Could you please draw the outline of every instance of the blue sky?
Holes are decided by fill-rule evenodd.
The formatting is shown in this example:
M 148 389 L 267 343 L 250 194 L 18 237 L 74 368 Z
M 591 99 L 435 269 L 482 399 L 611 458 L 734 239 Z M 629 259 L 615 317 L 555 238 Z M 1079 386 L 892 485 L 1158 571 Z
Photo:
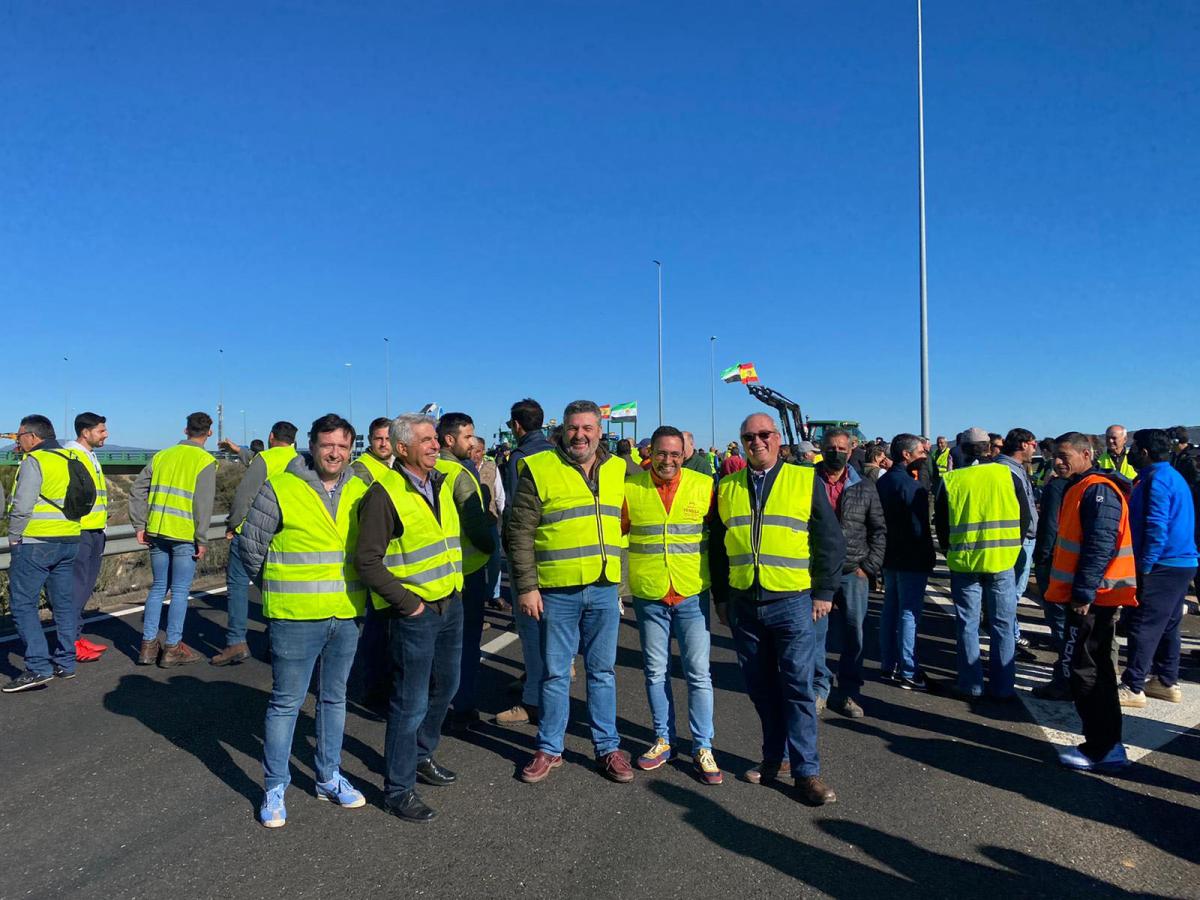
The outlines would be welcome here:
M 384 336 L 391 340 L 392 413 L 433 401 L 474 414 L 481 432 L 494 433 L 514 398 L 536 396 L 553 416 L 568 400 L 639 401 L 645 432 L 656 423 L 655 258 L 664 261 L 666 419 L 709 440 L 709 339 L 717 334 L 716 369 L 744 360 L 814 417 L 858 417 L 870 436 L 918 428 L 915 4 L 877 0 L 859 3 L 714 4 L 70 3 L 9 5 L 0 28 L 0 280 L 9 362 L 0 420 L 90 408 L 108 415 L 115 444 L 156 446 L 175 438 L 192 409 L 215 411 L 222 347 L 227 432 L 240 439 L 243 408 L 253 437 L 281 417 L 303 426 L 327 410 L 347 411 L 349 370 L 357 425 L 384 411 Z M 1200 6 L 1149 2 L 970 3 L 928 0 L 925 7 L 929 297 L 934 431 L 1023 426 L 1042 432 L 1199 421 L 1200 127 Z M 758 408 L 740 386 L 717 384 L 719 440 L 730 440 L 742 415 Z

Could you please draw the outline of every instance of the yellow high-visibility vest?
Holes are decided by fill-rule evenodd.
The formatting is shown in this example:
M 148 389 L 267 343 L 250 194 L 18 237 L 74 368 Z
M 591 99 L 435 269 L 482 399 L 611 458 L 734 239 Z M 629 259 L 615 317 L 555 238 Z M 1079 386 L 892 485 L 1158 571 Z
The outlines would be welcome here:
M 597 466 L 598 493 L 594 495 L 577 467 L 563 462 L 556 450 L 545 450 L 522 459 L 518 464 L 527 468 L 534 480 L 542 506 L 541 518 L 535 534 L 534 545 L 539 588 L 583 586 L 593 584 L 603 576 L 610 583 L 619 584 L 621 579 L 621 551 L 624 540 L 621 528 L 621 509 L 624 498 L 625 461 L 614 456 Z
M 944 476 L 943 489 L 946 493 L 949 516 L 949 550 L 947 554 L 947 566 L 953 573 L 997 573 L 1014 567 L 1022 545 L 1020 506 L 1014 487 L 1012 470 L 1003 464 L 987 463 L 950 471 Z
M 481 484 L 472 472 L 460 462 L 439 458 L 435 467 L 446 475 L 446 480 L 452 487 L 458 478 L 464 476 L 469 477 L 483 508 L 483 496 Z M 489 560 L 490 556 L 477 549 L 465 535 L 460 533 L 460 544 L 462 551 L 462 566 L 464 575 L 470 575 L 482 569 Z
M 359 580 L 353 564 L 358 534 L 358 507 L 368 487 L 356 478 L 347 479 L 341 490 L 336 517 L 331 516 L 325 504 L 310 484 L 294 474 L 281 471 L 268 479 L 278 501 L 283 527 L 271 540 L 262 573 L 262 598 L 264 615 L 269 618 L 298 620 L 347 619 L 365 614 L 366 590 Z
M 386 491 L 397 516 L 403 524 L 402 536 L 389 541 L 384 560 L 386 568 L 409 590 L 426 601 L 440 600 L 463 588 L 462 557 L 460 543 L 460 521 L 453 500 L 453 485 L 449 478 L 443 479 L 438 495 L 439 520 L 426 500 L 403 473 L 391 469 L 377 481 Z M 372 601 L 377 609 L 387 608 L 386 601 L 372 593 Z
M 710 583 L 705 519 L 711 506 L 713 481 L 711 477 L 689 469 L 681 469 L 679 482 L 669 512 L 665 507 L 651 472 L 645 471 L 625 480 L 625 497 L 630 521 L 629 544 L 629 583 L 634 596 L 645 600 L 659 600 L 667 596 L 671 588 L 685 597 L 693 596 L 708 588 Z
M 197 480 L 202 471 L 216 464 L 213 456 L 195 443 L 183 442 L 155 453 L 151 463 L 151 482 L 148 499 L 149 511 L 145 530 L 147 534 L 178 541 L 194 541 L 196 537 L 193 508 Z
M 749 469 L 745 468 L 722 479 L 718 489 L 718 514 L 726 528 L 725 543 L 730 565 L 730 587 L 741 590 L 752 588 L 756 578 L 763 589 L 774 592 L 801 592 L 811 588 L 808 528 L 814 486 L 815 468 L 784 463 L 779 468 L 762 512 L 756 536 L 749 484 Z
M 13 487 L 13 494 L 15 498 L 21 475 L 30 459 L 36 460 L 42 474 L 42 486 L 22 536 L 31 538 L 73 537 L 80 535 L 81 522 L 67 519 L 63 511 L 70 479 L 68 464 L 68 457 L 81 458 L 82 454 L 66 447 L 54 450 L 32 450 L 21 463 Z M 90 460 L 84 463 L 90 467 Z

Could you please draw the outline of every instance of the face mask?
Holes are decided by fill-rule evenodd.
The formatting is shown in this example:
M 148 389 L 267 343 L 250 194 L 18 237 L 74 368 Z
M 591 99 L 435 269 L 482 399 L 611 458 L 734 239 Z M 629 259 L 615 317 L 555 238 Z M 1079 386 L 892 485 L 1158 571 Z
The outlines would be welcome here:
M 831 450 L 823 453 L 823 458 L 827 468 L 833 471 L 839 471 L 845 467 L 848 460 L 849 454 L 844 451 Z

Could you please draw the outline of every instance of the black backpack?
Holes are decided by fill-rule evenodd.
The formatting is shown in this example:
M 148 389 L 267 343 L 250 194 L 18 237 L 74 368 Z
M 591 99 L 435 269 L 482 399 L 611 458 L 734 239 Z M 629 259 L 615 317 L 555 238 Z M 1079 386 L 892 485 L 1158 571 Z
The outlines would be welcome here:
M 75 457 L 61 452 L 50 450 L 49 452 L 66 460 L 69 477 L 68 485 L 63 504 L 59 506 L 44 495 L 40 495 L 41 499 L 60 510 L 68 520 L 79 521 L 91 511 L 97 499 L 97 494 L 92 474 L 84 463 Z

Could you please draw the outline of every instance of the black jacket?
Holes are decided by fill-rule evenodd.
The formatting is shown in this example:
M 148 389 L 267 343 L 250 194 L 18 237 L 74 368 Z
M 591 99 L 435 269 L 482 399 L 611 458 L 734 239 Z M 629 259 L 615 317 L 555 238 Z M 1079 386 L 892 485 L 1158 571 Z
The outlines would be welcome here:
M 900 466 L 896 465 L 881 477 L 876 484 L 887 528 L 887 543 L 883 564 L 886 569 L 907 572 L 932 572 L 936 560 L 929 515 L 929 487 L 923 480 L 915 479 Z
M 841 525 L 845 544 L 844 574 L 852 573 L 861 567 L 869 576 L 877 576 L 882 570 L 887 540 L 887 528 L 880 499 L 875 481 L 869 477 L 851 475 L 849 484 L 844 487 L 836 514 Z M 821 484 L 826 468 L 824 462 L 816 464 L 817 482 L 824 489 Z
M 810 561 L 811 592 L 813 600 L 830 601 L 840 586 L 845 548 L 844 538 L 836 517 L 829 503 L 824 487 L 815 478 L 808 529 Z M 725 544 L 725 527 L 718 516 L 714 516 L 711 525 L 709 545 L 709 559 L 713 601 L 718 604 L 734 600 L 742 600 L 754 603 L 768 603 L 794 596 L 792 592 L 773 592 L 764 590 L 757 582 L 748 590 L 743 591 L 729 587 L 729 562 Z M 751 501 L 752 515 L 757 519 L 760 515 L 780 467 L 787 463 L 780 462 L 765 475 L 763 502 Z M 754 479 L 747 475 L 753 492 Z
M 1059 515 L 1069 479 L 1056 477 L 1045 482 L 1042 488 L 1038 528 L 1033 560 L 1033 566 L 1041 568 L 1049 567 L 1052 561 L 1054 546 L 1057 539 Z

